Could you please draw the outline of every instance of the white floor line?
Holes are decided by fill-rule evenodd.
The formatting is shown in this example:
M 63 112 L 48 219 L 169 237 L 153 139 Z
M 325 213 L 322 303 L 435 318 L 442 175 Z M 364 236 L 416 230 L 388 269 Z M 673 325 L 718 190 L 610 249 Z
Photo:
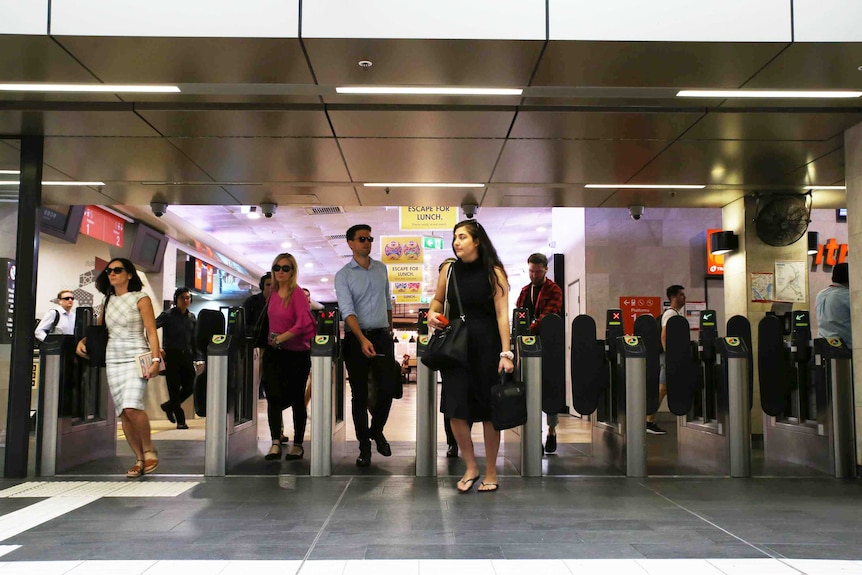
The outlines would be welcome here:
M 90 503 L 100 498 L 99 496 L 82 496 L 80 497 L 54 497 L 31 505 L 0 517 L 0 541 L 3 541 L 39 525 L 56 518 Z

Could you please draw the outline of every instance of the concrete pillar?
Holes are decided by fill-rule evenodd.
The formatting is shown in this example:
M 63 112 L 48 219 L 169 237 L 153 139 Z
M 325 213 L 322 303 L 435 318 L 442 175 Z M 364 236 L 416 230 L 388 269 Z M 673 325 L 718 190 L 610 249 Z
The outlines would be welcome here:
M 862 264 L 859 260 L 853 261 L 852 253 L 862 250 L 862 124 L 858 124 L 845 132 L 845 175 L 848 216 L 849 269 L 851 297 L 851 310 L 853 341 L 853 370 L 856 375 L 854 381 L 857 466 L 862 465 Z
M 775 262 L 780 260 L 801 261 L 807 263 L 807 235 L 803 234 L 797 242 L 788 246 L 780 247 L 771 246 L 763 242 L 757 235 L 754 220 L 757 208 L 756 197 L 750 196 L 737 200 L 722 209 L 723 230 L 732 230 L 739 235 L 739 250 L 725 256 L 724 286 L 725 302 L 725 314 L 728 319 L 734 315 L 744 315 L 750 320 L 752 332 L 752 342 L 755 352 L 753 406 L 751 431 L 755 434 L 763 434 L 763 413 L 760 408 L 759 379 L 757 369 L 757 327 L 759 322 L 772 307 L 772 303 L 756 303 L 751 301 L 750 274 L 758 272 L 767 273 L 774 273 Z M 808 305 L 806 296 L 806 303 L 794 303 L 793 309 L 806 309 Z

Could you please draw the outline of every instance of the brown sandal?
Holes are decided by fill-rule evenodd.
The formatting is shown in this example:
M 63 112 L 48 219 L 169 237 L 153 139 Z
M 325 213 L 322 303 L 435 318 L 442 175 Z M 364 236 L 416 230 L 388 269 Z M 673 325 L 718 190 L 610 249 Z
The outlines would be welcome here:
M 139 478 L 143 476 L 144 472 L 144 462 L 141 460 L 137 460 L 135 464 L 127 471 L 126 478 Z
M 145 450 L 144 453 L 145 458 L 143 462 L 144 464 L 143 473 L 150 474 L 158 468 L 159 464 L 158 452 L 154 449 L 149 450 Z M 154 457 L 148 458 L 147 455 L 148 453 L 154 455 Z

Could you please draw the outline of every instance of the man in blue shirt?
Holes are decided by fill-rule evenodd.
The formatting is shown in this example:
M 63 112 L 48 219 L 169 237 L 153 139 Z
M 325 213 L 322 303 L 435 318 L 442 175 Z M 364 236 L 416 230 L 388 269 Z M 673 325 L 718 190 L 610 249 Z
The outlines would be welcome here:
M 375 440 L 377 451 L 387 457 L 391 455 L 391 447 L 382 433 L 392 404 L 392 390 L 398 375 L 394 355 L 392 336 L 392 307 L 386 266 L 370 257 L 373 240 L 370 225 L 360 224 L 349 227 L 345 236 L 354 257 L 335 275 L 335 287 L 339 309 L 345 324 L 344 357 L 350 382 L 352 398 L 352 414 L 360 452 L 356 462 L 357 467 L 369 467 L 371 459 L 371 439 Z M 370 429 L 368 421 L 368 372 L 373 373 L 378 389 Z
M 839 337 L 847 347 L 852 348 L 852 337 L 850 311 L 849 268 L 848 263 L 840 263 L 833 267 L 832 284 L 818 293 L 815 302 L 815 309 L 818 325 L 818 337 L 822 338 L 829 337 Z

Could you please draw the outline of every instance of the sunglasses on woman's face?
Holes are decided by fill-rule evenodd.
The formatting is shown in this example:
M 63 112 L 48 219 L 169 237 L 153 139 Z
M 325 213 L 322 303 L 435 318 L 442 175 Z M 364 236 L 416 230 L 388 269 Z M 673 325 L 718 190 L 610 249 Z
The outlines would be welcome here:
M 277 272 L 282 271 L 286 273 L 293 271 L 294 267 L 291 265 L 274 265 L 273 264 L 272 269 L 273 272 Z
M 126 271 L 124 267 L 109 267 L 105 268 L 104 273 L 107 275 L 115 274 L 119 274 L 125 271 Z

